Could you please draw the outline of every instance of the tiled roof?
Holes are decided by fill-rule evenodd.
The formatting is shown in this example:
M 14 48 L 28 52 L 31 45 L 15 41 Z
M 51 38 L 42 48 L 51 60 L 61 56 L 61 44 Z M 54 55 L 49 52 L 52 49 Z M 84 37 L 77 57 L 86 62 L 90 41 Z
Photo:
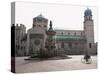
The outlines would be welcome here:
M 57 35 L 55 36 L 56 40 L 85 40 L 85 38 L 81 36 L 77 35 Z

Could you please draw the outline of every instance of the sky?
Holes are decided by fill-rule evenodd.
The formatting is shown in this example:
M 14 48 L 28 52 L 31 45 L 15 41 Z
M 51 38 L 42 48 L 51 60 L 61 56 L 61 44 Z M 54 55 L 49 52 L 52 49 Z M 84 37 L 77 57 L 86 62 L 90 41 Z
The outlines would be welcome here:
M 83 30 L 84 15 L 84 11 L 88 8 L 87 7 L 92 10 L 92 12 L 94 23 L 94 28 L 95 38 L 95 42 L 97 42 L 97 8 L 94 6 L 85 6 L 75 5 L 59 4 L 42 3 L 41 3 L 25 2 L 16 2 L 15 9 L 15 23 L 22 24 L 24 24 L 26 26 L 26 30 L 30 29 L 31 27 L 32 29 L 33 19 L 33 18 L 39 15 L 40 14 L 41 14 L 46 18 L 48 19 L 48 24 L 49 26 L 49 21 L 52 20 L 54 30 L 55 29 L 71 30 Z

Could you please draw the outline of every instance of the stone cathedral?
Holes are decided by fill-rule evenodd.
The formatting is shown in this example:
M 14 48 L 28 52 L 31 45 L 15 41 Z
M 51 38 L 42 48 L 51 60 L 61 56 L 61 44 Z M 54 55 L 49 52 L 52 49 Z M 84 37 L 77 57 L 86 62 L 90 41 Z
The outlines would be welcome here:
M 54 46 L 57 51 L 58 50 L 64 50 L 67 55 L 73 55 L 71 54 L 75 55 L 88 53 L 91 54 L 96 54 L 97 52 L 97 46 L 95 42 L 94 41 L 94 25 L 92 17 L 92 13 L 91 9 L 87 8 L 84 13 L 84 17 L 83 28 L 84 26 L 83 30 L 53 30 L 53 25 L 52 21 L 48 22 L 48 19 L 47 19 L 41 14 L 36 17 L 33 18 L 33 21 L 32 28 L 28 29 L 27 33 L 25 33 L 24 38 L 23 36 L 19 45 L 20 46 L 22 47 L 19 47 L 16 53 L 18 53 L 15 55 L 21 55 L 19 56 L 28 55 L 34 55 L 34 56 L 38 55 L 39 52 L 41 48 L 45 48 L 48 47 L 47 44 L 51 45 L 49 41 L 48 44 L 47 41 L 48 37 L 50 41 L 50 37 L 51 37 L 56 40 L 53 41 L 53 42 L 55 46 Z M 52 36 L 52 33 L 53 31 L 54 35 L 53 37 L 49 35 L 47 34 L 51 34 Z M 20 36 L 22 34 L 20 33 L 19 33 Z M 52 48 L 53 46 L 51 46 L 51 47 Z M 51 30 L 50 28 L 51 26 Z M 15 31 L 17 32 L 17 30 Z M 16 34 L 18 35 L 17 33 Z M 17 45 L 18 47 L 18 44 Z M 20 45 L 21 44 L 23 45 Z

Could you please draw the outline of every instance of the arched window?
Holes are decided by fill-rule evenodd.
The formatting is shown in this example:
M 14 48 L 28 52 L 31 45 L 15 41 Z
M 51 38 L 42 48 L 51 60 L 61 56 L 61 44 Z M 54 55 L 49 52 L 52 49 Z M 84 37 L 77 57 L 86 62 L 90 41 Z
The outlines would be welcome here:
M 76 35 L 76 32 L 73 34 Z
M 86 27 L 84 25 L 84 29 L 86 29 Z
M 89 48 L 92 48 L 92 44 L 90 42 L 89 44 Z
M 37 25 L 40 27 L 41 27 L 41 25 Z
M 72 48 L 72 43 L 69 43 L 68 46 L 70 48 Z
M 61 32 L 61 36 L 62 35 L 65 33 Z
M 37 25 L 33 24 L 33 28 L 34 27 Z
M 81 31 L 81 35 L 82 37 L 82 33 Z
M 44 27 L 47 27 L 45 24 Z
M 61 45 L 61 48 L 64 48 L 64 43 L 62 41 Z
M 70 33 L 68 31 L 68 35 L 70 35 Z
M 76 49 L 78 47 L 78 43 L 76 41 L 75 46 Z

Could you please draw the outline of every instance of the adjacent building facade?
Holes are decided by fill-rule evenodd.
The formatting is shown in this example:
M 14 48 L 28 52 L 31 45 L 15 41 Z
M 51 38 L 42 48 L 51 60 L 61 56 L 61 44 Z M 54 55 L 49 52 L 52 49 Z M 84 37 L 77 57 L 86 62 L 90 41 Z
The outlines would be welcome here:
M 26 29 L 25 25 L 21 24 L 20 25 L 16 24 L 15 27 L 15 55 L 18 56 L 22 56 L 26 55 L 26 42 L 27 44 L 26 39 Z

